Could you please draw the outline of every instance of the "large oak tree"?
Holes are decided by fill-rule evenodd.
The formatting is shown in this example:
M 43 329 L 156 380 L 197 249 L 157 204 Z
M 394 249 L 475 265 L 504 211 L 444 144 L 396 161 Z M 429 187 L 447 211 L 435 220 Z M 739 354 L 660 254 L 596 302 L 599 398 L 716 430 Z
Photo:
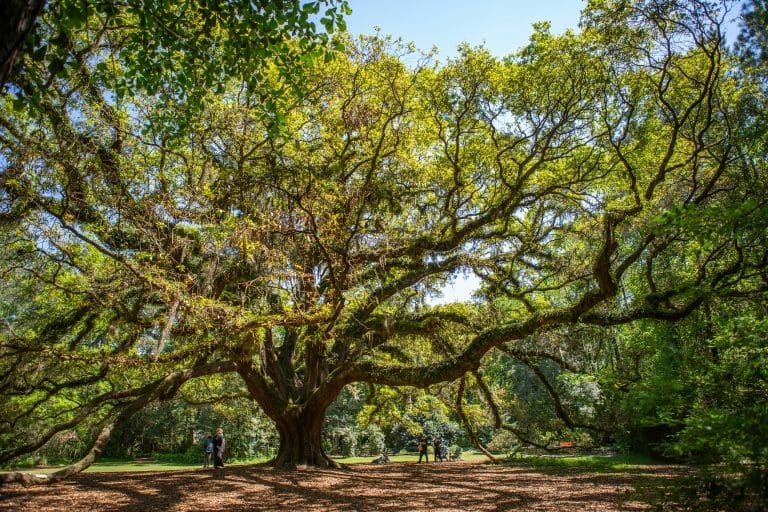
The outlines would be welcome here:
M 675 320 L 685 316 L 710 297 L 764 292 L 767 280 L 765 177 L 739 146 L 737 109 L 741 93 L 722 39 L 723 13 L 707 2 L 592 2 L 584 13 L 581 33 L 553 36 L 542 24 L 522 51 L 500 60 L 482 49 L 466 48 L 444 65 L 432 65 L 388 39 L 368 38 L 349 44 L 346 56 L 314 67 L 307 78 L 308 92 L 285 102 L 279 134 L 262 111 L 263 98 L 236 78 L 205 98 L 200 114 L 170 130 L 179 103 L 141 92 L 115 94 L 108 77 L 125 71 L 102 47 L 69 61 L 71 72 L 65 79 L 37 70 L 45 92 L 30 106 L 3 99 L 0 129 L 5 167 L 1 179 L 3 333 L 0 357 L 0 462 L 35 451 L 59 432 L 81 425 L 92 428 L 92 444 L 83 461 L 53 476 L 59 478 L 90 464 L 113 430 L 146 405 L 188 389 L 205 396 L 239 385 L 275 423 L 281 439 L 275 465 L 333 465 L 320 444 L 324 413 L 345 386 L 353 382 L 422 387 L 480 374 L 484 356 L 495 350 L 514 351 L 517 344 L 547 330 L 576 323 L 612 325 L 648 318 Z M 481 301 L 473 307 L 431 306 L 425 298 L 463 271 L 482 277 Z M 264 81 L 279 80 L 279 73 L 264 72 Z

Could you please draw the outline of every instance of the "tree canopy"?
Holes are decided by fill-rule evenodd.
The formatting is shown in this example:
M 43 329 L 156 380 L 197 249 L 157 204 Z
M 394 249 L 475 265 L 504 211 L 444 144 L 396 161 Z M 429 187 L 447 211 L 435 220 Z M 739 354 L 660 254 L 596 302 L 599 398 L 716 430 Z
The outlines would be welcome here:
M 319 58 L 328 59 L 343 47 L 331 35 L 345 29 L 344 15 L 351 12 L 345 0 L 292 1 L 194 0 L 175 2 L 108 0 L 15 0 L 4 3 L 0 55 L 0 86 L 9 83 L 19 102 L 36 102 L 40 97 L 40 89 L 56 77 L 70 77 L 81 67 L 83 58 L 98 59 L 97 65 L 88 67 L 89 79 L 99 82 L 119 98 L 131 91 L 140 91 L 168 104 L 183 104 L 182 108 L 172 108 L 165 114 L 188 120 L 195 115 L 210 90 L 221 92 L 222 84 L 228 80 L 237 80 L 261 100 L 265 112 L 273 116 L 279 113 L 285 92 L 300 93 L 303 83 L 303 69 Z M 116 71 L 109 63 L 120 63 L 120 72 Z M 42 65 L 48 73 L 39 73 Z
M 482 48 L 465 47 L 444 65 L 403 58 L 410 50 L 389 38 L 371 37 L 347 40 L 344 55 L 308 63 L 302 94 L 285 88 L 280 109 L 264 116 L 264 92 L 283 82 L 278 66 L 263 68 L 257 88 L 225 66 L 209 92 L 207 78 L 140 83 L 122 57 L 136 51 L 131 39 L 105 33 L 104 45 L 83 44 L 68 48 L 64 72 L 44 60 L 27 68 L 34 102 L 4 95 L 0 112 L 3 170 L 0 180 L 2 256 L 0 384 L 0 463 L 37 449 L 59 432 L 77 427 L 90 432 L 90 449 L 83 461 L 53 478 L 79 470 L 104 446 L 111 432 L 143 408 L 183 392 L 209 399 L 234 388 L 248 394 L 274 423 L 281 439 L 276 465 L 331 465 L 319 439 L 325 412 L 344 387 L 353 383 L 421 387 L 459 380 L 458 408 L 469 379 L 494 403 L 482 376 L 497 355 L 546 353 L 548 338 L 567 326 L 619 326 L 643 320 L 681 320 L 709 301 L 753 296 L 767 290 L 768 216 L 764 163 L 742 134 L 745 97 L 764 102 L 760 86 L 743 73 L 722 39 L 728 3 L 593 0 L 582 15 L 581 31 L 554 35 L 542 23 L 522 50 L 500 59 Z M 429 301 L 448 281 L 470 271 L 483 280 L 475 303 L 434 306 Z M 183 98 L 202 97 L 192 119 Z M 230 50 L 211 45 L 212 61 Z M 284 129 L 273 130 L 277 114 Z

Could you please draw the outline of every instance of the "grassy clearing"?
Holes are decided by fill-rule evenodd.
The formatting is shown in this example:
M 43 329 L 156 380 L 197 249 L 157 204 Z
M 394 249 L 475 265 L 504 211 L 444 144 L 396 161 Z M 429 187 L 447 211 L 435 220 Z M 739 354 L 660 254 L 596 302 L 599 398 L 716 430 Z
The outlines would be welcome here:
M 117 460 L 113 461 L 99 461 L 88 468 L 83 472 L 110 472 L 143 471 L 171 471 L 197 469 L 202 469 L 203 462 L 194 463 L 174 462 L 152 461 L 124 461 Z M 230 466 L 237 466 L 257 464 L 267 462 L 270 458 L 265 456 L 241 461 L 234 461 L 226 465 Z
M 83 471 L 87 473 L 120 472 L 171 471 L 202 469 L 202 462 L 194 463 L 151 461 L 117 460 L 103 460 L 93 464 Z M 42 474 L 49 474 L 65 466 L 52 465 L 45 467 L 22 467 L 12 470 L 29 473 Z M 342 464 L 369 464 L 377 457 L 369 456 L 359 457 L 333 457 L 334 460 Z M 418 461 L 418 454 L 407 454 L 390 456 L 391 463 L 403 463 L 414 462 Z M 230 466 L 237 466 L 264 463 L 268 461 L 270 457 L 262 457 L 241 461 L 237 461 L 226 464 Z M 465 452 L 462 455 L 462 460 L 484 460 L 485 456 L 479 453 Z M 0 473 L 9 471 L 0 469 Z M 430 454 L 430 463 L 432 458 Z
M 343 464 L 358 464 L 362 463 L 367 464 L 372 462 L 377 457 L 373 456 L 367 456 L 363 457 L 331 457 L 336 461 Z M 418 453 L 407 453 L 389 456 L 392 463 L 413 462 L 418 462 Z M 482 453 L 470 452 L 463 452 L 461 458 L 463 460 L 468 460 L 475 461 L 486 460 L 486 457 Z M 433 460 L 433 456 L 430 452 L 429 458 L 430 464 Z
M 133 461 L 102 461 L 94 464 L 83 471 L 88 473 L 105 472 L 166 471 L 172 471 L 196 469 L 202 469 L 202 461 L 198 463 L 163 462 L 159 461 L 138 462 Z M 243 461 L 239 461 L 228 464 L 234 466 L 256 464 L 266 462 L 269 458 L 263 457 Z
M 659 462 L 645 456 L 631 455 L 519 455 L 506 461 L 511 464 L 541 469 L 552 468 L 595 471 L 600 472 L 620 472 L 636 470 L 648 465 L 659 464 Z
M 89 467 L 85 472 L 108 472 L 131 471 L 162 471 L 185 470 L 202 468 L 202 461 L 198 463 L 180 463 L 153 461 L 146 462 L 124 461 L 100 461 Z M 342 464 L 369 464 L 377 457 L 371 456 L 360 456 L 358 457 L 331 457 L 336 461 Z M 418 453 L 389 456 L 392 463 L 413 462 L 418 461 Z M 241 461 L 237 461 L 226 464 L 230 466 L 250 465 L 268 462 L 269 456 Z M 462 460 L 482 460 L 486 458 L 481 453 L 466 452 L 462 454 Z M 430 462 L 433 459 L 430 454 Z
M 169 462 L 157 461 L 110 460 L 103 460 L 95 463 L 82 472 L 87 473 L 116 472 L 173 471 L 197 469 L 202 469 L 202 461 L 198 463 Z M 44 467 L 22 467 L 11 469 L 0 470 L 0 473 L 12 471 L 17 471 L 26 473 L 45 474 L 52 473 L 64 467 L 64 465 L 53 465 Z M 257 464 L 265 462 L 270 459 L 266 457 L 252 459 L 245 461 L 239 461 L 228 464 L 233 466 Z
M 659 463 L 647 457 L 635 455 L 618 455 L 612 456 L 590 455 L 518 455 L 503 462 L 507 464 L 523 466 L 538 469 L 566 469 L 596 472 L 620 472 L 638 470 L 643 466 Z M 117 472 L 171 471 L 202 469 L 202 462 L 194 463 L 147 461 L 104 460 L 96 463 L 85 470 L 86 473 Z M 337 462 L 350 465 L 371 463 L 375 457 L 369 456 L 357 457 L 332 457 Z M 412 463 L 418 461 L 418 456 L 415 452 L 390 456 L 391 463 Z M 51 466 L 42 468 L 34 467 L 19 468 L 18 471 L 44 474 L 51 473 L 64 466 Z M 237 466 L 264 463 L 268 461 L 268 456 L 241 461 L 230 462 L 227 466 Z M 487 460 L 481 452 L 464 452 L 461 460 L 481 462 Z M 430 454 L 430 464 L 433 459 Z

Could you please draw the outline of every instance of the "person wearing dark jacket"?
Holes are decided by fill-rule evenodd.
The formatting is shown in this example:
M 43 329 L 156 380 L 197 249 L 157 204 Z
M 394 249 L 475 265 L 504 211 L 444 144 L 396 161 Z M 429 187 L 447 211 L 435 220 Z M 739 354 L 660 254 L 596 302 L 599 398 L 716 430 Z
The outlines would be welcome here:
M 434 450 L 433 458 L 433 462 L 438 462 L 438 460 L 443 463 L 444 455 L 444 447 L 442 446 L 442 442 L 439 437 L 435 437 L 433 442 Z
M 224 466 L 223 459 L 225 447 L 225 440 L 222 428 L 217 428 L 216 433 L 213 439 L 214 449 L 214 468 L 223 468 Z
M 427 463 L 428 461 L 428 443 L 425 437 L 421 437 L 417 447 L 419 455 L 419 459 L 418 462 L 421 463 L 423 457 Z

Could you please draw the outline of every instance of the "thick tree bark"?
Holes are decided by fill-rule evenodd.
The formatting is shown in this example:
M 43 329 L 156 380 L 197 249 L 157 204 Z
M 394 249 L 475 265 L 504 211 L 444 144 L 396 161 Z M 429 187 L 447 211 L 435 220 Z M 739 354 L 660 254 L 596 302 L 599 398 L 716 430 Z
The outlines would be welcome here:
M 45 2 L 44 0 L 3 0 L 0 4 L 0 47 L 0 90 L 10 77 L 13 65 L 24 40 L 33 26 L 35 20 L 40 13 Z
M 322 427 L 325 415 L 325 411 L 306 408 L 295 407 L 282 417 L 276 420 L 276 425 L 280 439 L 279 449 L 276 457 L 273 462 L 276 467 L 291 468 L 298 466 L 340 467 L 340 465 L 328 457 L 325 453 L 322 446 Z
M 322 382 L 318 374 L 313 380 L 313 385 L 286 378 L 292 375 L 289 361 L 279 361 L 274 355 L 271 340 L 268 336 L 262 357 L 264 365 L 259 369 L 247 362 L 238 363 L 237 369 L 253 398 L 274 423 L 279 435 L 279 444 L 278 453 L 271 463 L 277 468 L 293 468 L 297 466 L 340 467 L 338 463 L 330 459 L 323 450 L 322 441 L 322 428 L 326 411 L 348 381 L 343 379 L 330 379 Z

